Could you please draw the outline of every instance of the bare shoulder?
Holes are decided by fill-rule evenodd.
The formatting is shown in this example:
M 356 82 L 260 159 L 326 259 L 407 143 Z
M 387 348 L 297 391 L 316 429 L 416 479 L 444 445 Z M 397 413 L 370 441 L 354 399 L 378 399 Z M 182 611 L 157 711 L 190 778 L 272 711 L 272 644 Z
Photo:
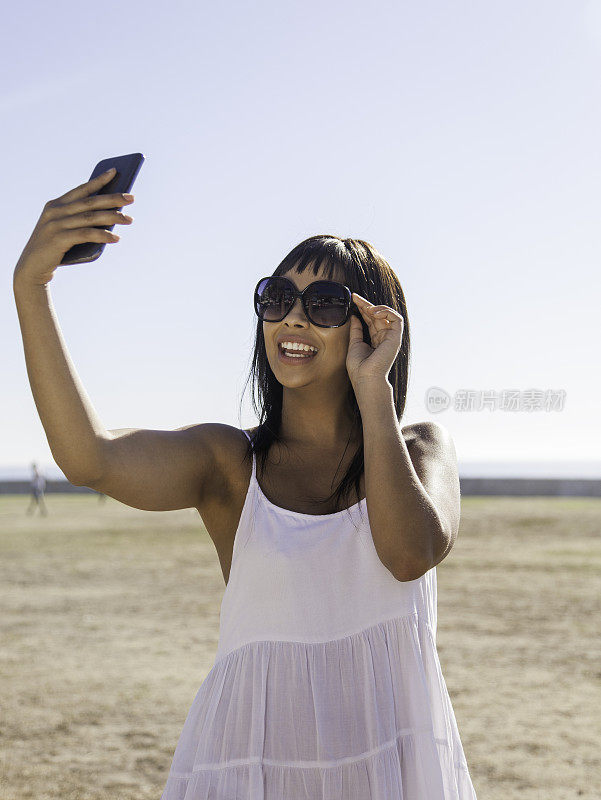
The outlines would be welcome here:
M 458 465 L 456 449 L 452 436 L 446 427 L 434 421 L 425 421 L 411 424 L 402 429 L 407 448 L 413 463 L 419 473 L 420 469 L 432 470 L 436 464 L 436 469 L 444 470 L 448 478 L 454 483 L 458 484 Z
M 243 430 L 231 425 L 223 423 L 211 423 L 211 448 L 213 457 L 214 471 L 207 483 L 207 501 L 230 502 L 232 493 L 237 493 L 240 484 L 248 483 L 248 478 L 243 475 L 242 467 L 247 450 L 248 440 Z M 251 436 L 255 429 L 248 429 Z M 247 470 L 250 474 L 250 465 Z
M 430 447 L 445 449 L 454 449 L 452 436 L 446 427 L 439 423 L 434 421 L 428 420 L 429 421 L 418 422 L 407 425 L 402 428 L 403 435 L 407 444 L 418 444 L 427 445 Z
M 243 430 L 231 425 L 223 423 L 211 423 L 210 426 L 204 426 L 211 429 L 206 433 L 210 438 L 216 466 L 228 471 L 239 463 L 245 452 L 248 440 Z M 252 435 L 254 428 L 247 431 Z

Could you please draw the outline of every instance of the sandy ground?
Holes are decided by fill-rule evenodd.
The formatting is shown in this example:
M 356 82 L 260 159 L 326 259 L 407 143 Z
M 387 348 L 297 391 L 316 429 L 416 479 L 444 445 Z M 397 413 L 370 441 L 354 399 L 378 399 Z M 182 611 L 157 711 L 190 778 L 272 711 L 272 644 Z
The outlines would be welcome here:
M 159 800 L 179 735 L 194 696 L 213 663 L 218 641 L 219 611 L 224 585 L 215 551 L 196 511 L 143 512 L 95 495 L 47 495 L 48 517 L 24 515 L 28 496 L 0 496 L 0 620 L 2 645 L 0 655 L 0 800 Z M 599 633 L 601 594 L 601 500 L 561 498 L 463 498 L 460 535 L 449 557 L 438 568 L 438 650 L 478 800 L 561 800 L 571 798 L 598 800 L 601 796 L 601 643 Z

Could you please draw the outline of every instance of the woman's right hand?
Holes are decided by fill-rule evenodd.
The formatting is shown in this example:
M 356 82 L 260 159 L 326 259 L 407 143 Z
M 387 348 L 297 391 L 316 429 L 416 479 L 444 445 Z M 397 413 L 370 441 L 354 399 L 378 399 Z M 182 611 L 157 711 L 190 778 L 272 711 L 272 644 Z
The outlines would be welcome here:
M 99 176 L 46 203 L 38 221 L 15 267 L 14 279 L 38 285 L 46 285 L 52 280 L 54 272 L 65 254 L 73 245 L 89 242 L 113 243 L 119 240 L 119 236 L 96 225 L 131 224 L 133 218 L 116 209 L 134 201 L 133 195 L 118 194 L 90 194 L 98 191 L 114 177 L 114 171 Z

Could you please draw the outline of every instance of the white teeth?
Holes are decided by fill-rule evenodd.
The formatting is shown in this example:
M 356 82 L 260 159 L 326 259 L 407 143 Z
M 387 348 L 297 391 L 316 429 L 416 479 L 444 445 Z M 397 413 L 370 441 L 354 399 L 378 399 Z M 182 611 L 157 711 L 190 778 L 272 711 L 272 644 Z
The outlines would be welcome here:
M 279 345 L 282 353 L 287 357 L 292 358 L 310 358 L 314 356 L 318 349 L 302 344 L 288 342 L 284 342 Z
M 308 345 L 303 344 L 295 342 L 281 342 L 280 347 L 284 350 L 291 350 L 295 351 L 299 350 L 312 353 L 317 352 L 317 348 L 314 348 Z

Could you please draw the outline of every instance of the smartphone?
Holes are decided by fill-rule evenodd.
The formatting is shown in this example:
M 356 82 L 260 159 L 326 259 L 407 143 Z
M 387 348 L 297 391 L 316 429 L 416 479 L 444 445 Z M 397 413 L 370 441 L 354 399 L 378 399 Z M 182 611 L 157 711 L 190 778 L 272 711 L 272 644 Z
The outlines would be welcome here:
M 129 193 L 145 159 L 144 155 L 140 153 L 132 153 L 126 155 L 103 159 L 94 168 L 89 180 L 92 180 L 112 167 L 116 167 L 116 172 L 113 178 L 97 192 L 90 195 L 99 194 Z M 60 263 L 62 265 L 90 262 L 99 258 L 103 251 L 106 243 L 91 242 L 76 244 L 65 253 Z M 111 231 L 114 227 L 114 223 L 108 226 L 95 226 Z M 117 206 L 120 211 L 123 206 Z

